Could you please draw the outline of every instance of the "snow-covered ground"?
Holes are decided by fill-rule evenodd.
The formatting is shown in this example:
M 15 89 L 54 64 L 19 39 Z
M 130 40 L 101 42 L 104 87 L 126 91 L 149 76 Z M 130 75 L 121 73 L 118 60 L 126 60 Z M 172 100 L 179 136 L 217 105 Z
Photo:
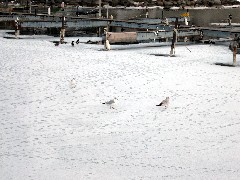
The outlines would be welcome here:
M 200 45 L 176 46 L 176 57 L 163 56 L 171 51 L 169 46 L 149 47 L 145 44 L 119 46 L 112 46 L 113 50 L 109 51 L 102 51 L 103 45 L 81 43 L 72 47 L 70 43 L 58 46 L 54 46 L 50 40 L 58 40 L 58 38 L 43 36 L 24 36 L 20 39 L 6 39 L 4 31 L 0 31 L 0 161 L 0 174 L 1 180 L 109 180 L 157 180 L 162 179 L 201 180 L 206 179 L 217 180 L 238 180 L 240 175 L 240 67 L 217 66 L 213 63 L 232 63 L 232 53 L 227 46 L 213 45 Z M 115 97 L 119 99 L 113 110 L 102 103 Z M 155 106 L 169 95 L 170 103 L 168 108 Z M 76 81 L 76 87 L 70 88 L 70 82 L 74 77 Z M 82 43 L 97 38 L 80 38 Z M 69 42 L 78 38 L 65 38 Z M 240 62 L 239 54 L 236 59 Z

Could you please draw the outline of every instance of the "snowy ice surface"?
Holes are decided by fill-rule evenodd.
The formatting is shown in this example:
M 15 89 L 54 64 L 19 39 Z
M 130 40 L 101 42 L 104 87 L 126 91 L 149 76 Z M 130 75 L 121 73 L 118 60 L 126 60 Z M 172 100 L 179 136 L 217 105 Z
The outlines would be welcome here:
M 103 51 L 103 45 L 81 43 L 73 47 L 69 43 L 77 38 L 66 38 L 67 44 L 55 46 L 51 41 L 60 39 L 46 36 L 21 36 L 23 39 L 6 39 L 5 31 L 0 31 L 0 174 L 1 180 L 137 180 L 156 180 L 163 179 L 200 180 L 204 179 L 219 180 L 237 180 L 240 176 L 240 67 L 217 66 L 213 63 L 232 63 L 232 53 L 227 46 L 213 45 L 182 45 L 176 47 L 176 57 L 169 57 L 170 46 L 149 47 L 145 44 L 112 46 L 112 51 Z M 114 110 L 102 103 L 115 97 L 119 98 Z M 155 106 L 168 96 L 170 97 L 169 108 Z M 74 77 L 76 81 L 76 87 L 70 89 L 69 84 Z M 97 38 L 80 38 L 81 42 L 98 39 Z M 239 63 L 240 56 L 236 55 Z

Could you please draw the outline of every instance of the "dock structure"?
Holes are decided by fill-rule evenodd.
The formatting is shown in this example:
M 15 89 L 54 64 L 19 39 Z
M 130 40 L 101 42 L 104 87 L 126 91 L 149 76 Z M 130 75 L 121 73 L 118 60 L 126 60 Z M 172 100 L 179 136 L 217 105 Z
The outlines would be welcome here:
M 118 27 L 134 29 L 141 29 L 156 30 L 156 29 L 168 31 L 173 29 L 173 27 L 172 26 L 165 23 L 166 19 L 156 19 L 152 18 L 140 19 L 136 19 L 128 20 L 128 21 L 103 18 L 85 18 L 69 16 L 65 16 L 66 20 L 65 21 L 66 27 L 73 28 L 78 28 L 101 27 L 105 27 L 107 26 Z M 21 23 L 21 27 L 32 28 L 61 28 L 62 24 L 62 17 L 60 16 L 54 16 L 43 14 L 36 14 L 38 15 L 30 14 L 19 14 L 15 13 L 10 15 L 6 14 L 4 15 L 0 15 L 0 22 L 3 21 L 13 21 L 17 19 L 18 18 Z M 167 18 L 168 23 L 175 22 L 176 18 L 173 17 Z M 184 22 L 185 18 L 180 17 L 179 19 L 178 17 L 178 22 Z
M 65 18 L 64 25 L 65 28 L 77 28 L 110 27 L 117 27 L 127 29 L 134 29 L 138 30 L 136 40 L 143 40 L 163 38 L 171 38 L 174 27 L 173 23 L 183 23 L 187 21 L 191 21 L 189 17 L 174 17 L 170 17 L 162 19 L 158 18 L 144 18 L 125 20 L 118 20 L 110 18 L 85 18 L 73 16 L 56 16 L 44 14 L 18 13 L 11 14 L 7 13 L 0 13 L 0 22 L 12 21 L 18 20 L 22 28 L 57 28 L 61 29 L 63 26 L 63 18 Z M 178 29 L 179 33 L 178 34 L 179 37 L 185 37 L 198 36 L 202 35 L 208 38 L 231 38 L 235 34 L 240 35 L 240 24 L 235 25 L 233 22 L 230 27 L 228 24 L 212 23 L 212 26 L 208 27 L 197 27 L 193 28 L 187 25 L 186 28 L 182 28 Z
M 135 39 L 136 41 L 149 40 L 153 40 L 158 39 L 163 37 L 168 38 L 172 37 L 172 31 L 175 26 L 176 22 L 184 24 L 186 21 L 190 21 L 190 18 L 182 17 L 170 17 L 162 19 L 158 18 L 142 18 L 126 20 L 118 20 L 110 18 L 86 18 L 71 16 L 55 16 L 44 14 L 17 13 L 13 14 L 0 14 L 0 22 L 7 21 L 12 21 L 18 20 L 22 28 L 56 28 L 63 29 L 63 17 L 64 19 L 64 28 L 91 28 L 96 27 L 100 28 L 111 27 L 116 27 L 126 29 L 135 29 L 137 32 L 137 36 Z M 190 36 L 195 36 L 200 34 L 195 29 L 190 29 L 188 25 L 188 28 L 184 30 L 180 31 L 180 36 L 182 35 L 187 37 Z
M 144 41 L 148 40 L 153 41 L 157 41 L 162 39 L 171 38 L 173 37 L 173 32 L 171 31 L 137 31 L 135 32 L 109 32 L 106 34 L 107 38 L 109 41 L 109 43 L 124 43 L 126 42 L 131 43 L 135 43 Z M 194 37 L 202 35 L 201 34 L 201 33 L 198 29 L 192 28 L 190 29 L 179 29 L 178 32 L 178 38 L 190 37 Z M 103 40 L 105 40 L 105 37 L 103 37 Z
M 240 27 L 229 27 L 225 26 L 227 27 L 200 27 L 199 29 L 202 31 L 203 35 L 204 36 L 210 38 L 233 38 L 233 37 L 236 33 L 239 37 L 240 35 Z

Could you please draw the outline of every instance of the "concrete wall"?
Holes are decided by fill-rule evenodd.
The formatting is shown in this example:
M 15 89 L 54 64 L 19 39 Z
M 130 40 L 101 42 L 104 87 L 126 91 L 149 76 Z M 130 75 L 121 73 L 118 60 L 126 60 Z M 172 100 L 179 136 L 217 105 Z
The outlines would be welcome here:
M 211 23 L 214 23 L 227 22 L 228 14 L 232 14 L 233 17 L 232 22 L 235 23 L 240 23 L 240 8 L 235 8 L 231 9 L 190 9 L 189 11 L 191 19 L 191 23 L 197 26 L 208 26 L 210 22 Z M 110 9 L 109 11 L 109 15 L 113 14 L 114 18 L 114 19 L 125 20 L 133 18 L 144 18 L 146 14 L 146 10 L 144 9 Z M 149 17 L 152 18 L 173 17 L 178 17 L 183 13 L 187 11 L 185 10 L 169 10 L 169 11 L 157 8 L 153 8 L 149 9 Z

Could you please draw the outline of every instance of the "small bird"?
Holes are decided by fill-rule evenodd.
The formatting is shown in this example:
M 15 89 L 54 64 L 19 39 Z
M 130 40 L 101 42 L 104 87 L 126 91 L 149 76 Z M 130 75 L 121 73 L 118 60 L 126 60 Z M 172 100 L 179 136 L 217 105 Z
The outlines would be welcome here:
M 155 106 L 161 106 L 168 107 L 169 103 L 169 97 L 165 97 L 167 98 L 165 99 L 158 105 Z
M 70 82 L 69 87 L 70 85 L 71 90 L 72 89 L 76 87 L 76 81 L 74 77 Z
M 71 45 L 74 46 L 74 41 L 72 41 Z
M 77 39 L 76 44 L 79 44 L 79 39 Z
M 111 110 L 112 107 L 112 109 L 116 109 L 112 106 L 116 103 L 116 100 L 118 100 L 115 96 L 114 99 L 112 99 L 106 102 L 102 103 L 103 104 L 109 105 Z

